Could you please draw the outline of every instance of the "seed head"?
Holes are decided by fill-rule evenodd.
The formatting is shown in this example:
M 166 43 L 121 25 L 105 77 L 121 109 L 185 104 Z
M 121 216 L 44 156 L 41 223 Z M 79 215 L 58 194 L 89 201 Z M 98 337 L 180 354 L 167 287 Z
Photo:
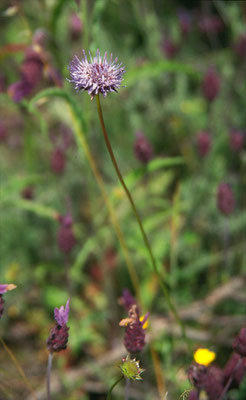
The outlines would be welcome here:
M 142 377 L 139 375 L 145 370 L 141 368 L 140 369 L 139 361 L 136 361 L 136 359 L 131 359 L 129 355 L 129 353 L 126 358 L 122 359 L 122 363 L 120 364 L 120 368 L 125 378 L 133 380 L 142 380 Z
M 83 49 L 83 59 L 81 60 L 75 55 L 69 67 L 71 79 L 68 81 L 74 84 L 76 90 L 86 90 L 91 97 L 91 101 L 95 95 L 102 93 L 105 98 L 108 92 L 117 92 L 121 85 L 123 79 L 122 76 L 125 70 L 121 63 L 117 64 L 118 59 L 112 60 L 112 53 L 109 62 L 107 59 L 107 54 L 106 52 L 102 58 L 98 49 L 96 55 L 93 59 L 90 53 L 90 61 L 88 61 L 85 51 Z

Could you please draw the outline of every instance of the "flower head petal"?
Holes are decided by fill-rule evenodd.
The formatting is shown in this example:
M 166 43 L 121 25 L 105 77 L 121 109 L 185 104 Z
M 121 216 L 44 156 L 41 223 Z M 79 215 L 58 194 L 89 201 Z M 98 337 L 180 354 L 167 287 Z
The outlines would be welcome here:
M 70 297 L 67 301 L 65 308 L 62 306 L 59 308 L 56 307 L 54 310 L 54 317 L 58 324 L 58 325 L 62 326 L 67 324 L 68 320 L 69 313 Z

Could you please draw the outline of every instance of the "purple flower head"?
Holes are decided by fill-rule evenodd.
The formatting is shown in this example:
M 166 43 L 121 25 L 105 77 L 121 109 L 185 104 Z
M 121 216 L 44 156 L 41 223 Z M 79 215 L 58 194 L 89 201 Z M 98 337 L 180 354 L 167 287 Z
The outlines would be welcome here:
M 10 85 L 8 89 L 8 93 L 13 100 L 13 101 L 17 103 L 21 101 L 24 98 L 29 96 L 32 90 L 32 86 L 30 84 L 27 80 L 22 79 L 22 80 L 16 82 Z
M 54 311 L 54 317 L 56 321 L 59 326 L 63 326 L 67 324 L 68 320 L 69 313 L 70 297 L 67 301 L 65 308 L 62 306 L 59 308 L 55 308 Z
M 217 34 L 223 29 L 223 25 L 224 26 L 222 21 L 218 16 L 214 15 L 210 14 L 212 15 L 207 15 L 202 17 L 198 22 L 198 27 L 201 33 L 208 34 Z
M 233 212 L 233 211 L 235 207 L 235 201 L 233 192 L 229 184 L 225 183 L 221 183 L 218 188 L 217 193 L 217 205 L 222 214 L 229 215 Z
M 214 67 L 210 67 L 206 73 L 203 80 L 202 85 L 202 89 L 204 97 L 210 102 L 212 102 L 217 96 L 219 92 L 220 88 L 220 77 L 216 71 Z
M 150 161 L 153 156 L 153 150 L 151 145 L 147 138 L 146 138 L 142 132 L 137 132 L 136 135 L 136 139 L 134 145 L 134 152 L 137 159 L 144 164 L 146 164 Z
M 124 326 L 126 327 L 125 331 L 124 344 L 127 351 L 132 354 L 143 350 L 145 343 L 145 333 L 144 326 L 150 313 L 146 314 L 143 319 L 140 316 L 139 308 L 135 303 L 128 309 L 128 318 L 124 319 L 120 322 L 120 326 Z
M 47 340 L 47 346 L 50 352 L 59 352 L 66 349 L 69 335 L 68 330 L 69 332 L 69 328 L 65 325 L 61 325 L 57 324 L 51 329 L 50 335 Z
M 227 362 L 225 366 L 223 371 L 224 375 L 224 383 L 226 383 L 230 377 L 233 377 L 230 387 L 230 389 L 234 388 L 238 388 L 241 382 L 246 375 L 246 357 L 242 358 L 239 354 L 235 353 L 234 352 Z
M 197 137 L 197 149 L 199 156 L 203 158 L 207 155 L 210 150 L 211 146 L 211 137 L 209 133 L 205 131 L 204 132 L 200 132 Z
M 107 59 L 107 54 L 106 52 L 102 58 L 98 49 L 96 55 L 93 59 L 90 53 L 90 61 L 88 61 L 85 51 L 83 49 L 83 59 L 81 60 L 75 55 L 69 67 L 71 79 L 68 81 L 74 84 L 76 90 L 86 90 L 91 97 L 91 100 L 101 92 L 105 98 L 109 92 L 117 92 L 121 85 L 123 79 L 122 76 L 125 70 L 121 63 L 117 64 L 118 59 L 112 60 L 112 53 L 109 62 Z
M 189 366 L 188 373 L 188 377 L 191 383 L 199 390 L 204 389 L 208 396 L 209 400 L 217 400 L 222 392 L 223 388 L 223 372 L 219 368 L 211 366 L 210 368 L 200 364 L 195 363 Z
M 233 151 L 238 152 L 243 148 L 244 142 L 244 133 L 240 131 L 232 131 L 230 135 L 230 146 Z

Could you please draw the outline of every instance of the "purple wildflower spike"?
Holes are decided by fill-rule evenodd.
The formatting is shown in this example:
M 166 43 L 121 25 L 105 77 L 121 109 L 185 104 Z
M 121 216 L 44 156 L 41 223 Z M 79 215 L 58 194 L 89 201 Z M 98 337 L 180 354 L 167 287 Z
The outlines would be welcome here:
M 0 284 L 0 295 L 1 295 L 16 288 L 16 285 L 12 284 Z
M 65 308 L 62 305 L 58 310 L 57 306 L 54 310 L 54 317 L 58 325 L 62 326 L 66 325 L 68 321 L 69 309 L 70 301 L 70 297 L 67 301 Z
M 118 59 L 112 60 L 112 53 L 109 62 L 107 59 L 107 53 L 105 53 L 103 57 L 100 54 L 99 50 L 97 50 L 96 55 L 93 59 L 89 52 L 90 58 L 89 62 L 84 49 L 83 51 L 83 59 L 81 60 L 75 55 L 69 67 L 71 79 L 68 81 L 74 84 L 76 90 L 86 90 L 91 97 L 91 101 L 95 95 L 102 93 L 105 98 L 109 92 L 117 92 L 121 85 L 123 79 L 122 76 L 125 70 L 121 63 L 117 64 Z

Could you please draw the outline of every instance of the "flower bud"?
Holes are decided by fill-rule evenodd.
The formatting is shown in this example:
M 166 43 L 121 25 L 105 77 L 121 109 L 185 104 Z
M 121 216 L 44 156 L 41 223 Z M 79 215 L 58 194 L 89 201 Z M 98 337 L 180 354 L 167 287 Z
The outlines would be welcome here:
M 246 357 L 246 328 L 242 328 L 239 333 L 234 340 L 232 346 L 234 351 L 243 357 Z
M 57 147 L 58 148 L 55 148 L 51 155 L 51 167 L 52 171 L 58 175 L 63 173 L 65 169 L 66 165 L 66 159 L 64 151 Z
M 197 137 L 197 149 L 199 156 L 203 158 L 209 153 L 211 146 L 211 137 L 209 133 L 205 131 L 204 132 L 200 132 Z
M 65 215 L 67 216 L 60 216 L 59 219 L 61 225 L 58 231 L 57 239 L 58 241 L 58 245 L 60 249 L 63 253 L 69 253 L 73 248 L 76 244 L 76 240 L 72 229 L 73 220 L 70 214 Z
M 217 193 L 217 205 L 222 214 L 229 215 L 234 211 L 235 205 L 235 201 L 233 192 L 229 184 L 225 183 L 221 183 L 218 188 Z
M 150 143 L 147 139 L 143 134 L 142 132 L 137 132 L 136 135 L 136 139 L 134 145 L 134 152 L 137 159 L 144 164 L 146 164 L 150 161 L 153 156 L 153 151 Z
M 70 36 L 72 40 L 77 40 L 80 38 L 82 31 L 83 27 L 82 22 L 78 15 L 75 13 L 73 13 L 70 17 L 69 22 L 69 26 Z
M 202 88 L 203 94 L 207 101 L 212 102 L 217 96 L 219 92 L 220 88 L 220 78 L 216 71 L 214 67 L 210 67 L 206 73 L 203 80 L 202 84 Z
M 235 152 L 239 152 L 243 147 L 244 143 L 244 133 L 240 131 L 232 131 L 230 135 L 230 145 L 231 149 L 235 151 Z

